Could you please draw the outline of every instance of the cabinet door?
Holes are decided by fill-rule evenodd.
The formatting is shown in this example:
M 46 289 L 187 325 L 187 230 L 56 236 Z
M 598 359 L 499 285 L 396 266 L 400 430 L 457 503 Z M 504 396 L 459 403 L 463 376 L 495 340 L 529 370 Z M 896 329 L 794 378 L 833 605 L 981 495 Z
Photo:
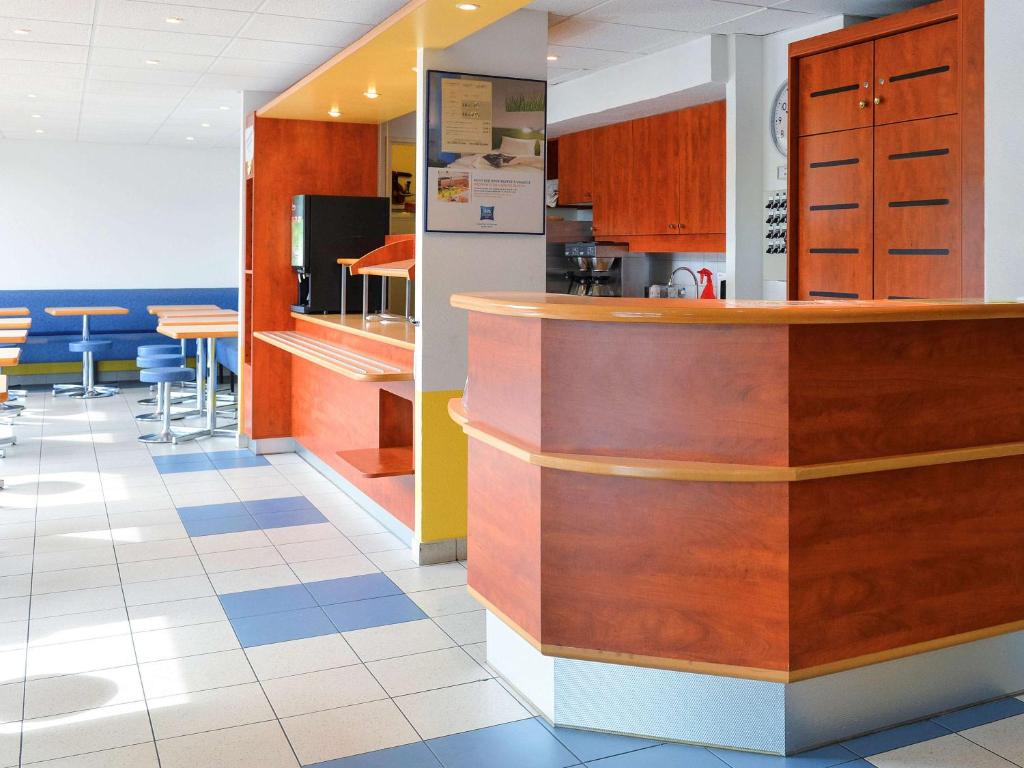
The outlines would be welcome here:
M 678 228 L 674 231 L 680 234 L 716 234 L 725 232 L 726 140 L 725 101 L 718 101 L 678 112 L 679 157 L 678 168 L 679 203 Z
M 583 131 L 562 136 L 558 139 L 559 187 L 559 204 L 570 205 L 592 202 L 593 156 L 592 131 Z
M 827 298 L 869 299 L 873 297 L 873 195 L 873 129 L 869 127 L 799 139 L 798 199 L 797 210 L 791 210 L 789 215 L 797 215 L 798 298 L 802 299 Z
M 878 101 L 875 111 L 875 124 L 879 125 L 957 113 L 959 109 L 959 75 L 958 70 L 959 48 L 958 23 L 954 20 L 879 39 L 875 44 L 875 73 L 877 80 L 875 91 Z
M 803 136 L 869 126 L 873 124 L 872 112 L 874 41 L 801 58 L 798 67 L 798 135 Z
M 603 127 L 593 131 L 593 231 L 598 240 L 630 233 L 633 208 L 631 201 L 632 184 L 630 180 L 633 173 L 634 157 L 632 138 L 632 121 Z
M 959 298 L 961 294 L 961 228 L 960 139 L 959 116 L 944 117 L 877 127 L 875 133 L 875 294 L 877 298 Z
M 677 112 L 632 121 L 632 142 L 634 155 L 633 172 L 630 177 L 630 200 L 632 211 L 627 234 L 654 235 L 675 234 L 679 233 L 679 187 L 681 182 L 678 167 L 680 133 Z

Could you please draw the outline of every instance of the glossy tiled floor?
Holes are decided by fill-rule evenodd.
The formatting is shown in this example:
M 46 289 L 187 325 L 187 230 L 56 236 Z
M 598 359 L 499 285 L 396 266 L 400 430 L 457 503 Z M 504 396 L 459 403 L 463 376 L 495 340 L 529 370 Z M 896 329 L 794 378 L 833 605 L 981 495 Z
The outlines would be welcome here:
M 725 768 L 875 766 L 882 768 L 996 768 L 1024 764 L 1024 702 L 1010 699 L 783 760 L 760 756 L 551 728 L 496 679 L 485 663 L 483 613 L 464 588 L 467 573 L 462 563 L 416 568 L 401 543 L 296 455 L 254 457 L 225 439 L 172 448 L 139 444 L 133 412 L 140 389 L 85 404 L 36 391 L 17 425 L 19 443 L 0 464 L 9 487 L 0 493 L 0 768 L 26 764 L 62 768 L 294 768 L 314 765 L 323 768 Z

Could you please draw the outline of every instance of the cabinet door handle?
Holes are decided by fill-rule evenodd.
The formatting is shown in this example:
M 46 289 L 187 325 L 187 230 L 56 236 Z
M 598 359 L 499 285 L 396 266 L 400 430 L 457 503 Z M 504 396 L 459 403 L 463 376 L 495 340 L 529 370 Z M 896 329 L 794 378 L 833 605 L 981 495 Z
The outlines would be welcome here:
M 882 98 L 876 96 L 873 101 L 875 105 L 880 105 L 882 102 Z
M 858 105 L 860 109 L 865 109 L 867 106 L 867 101 L 865 100 L 861 100 Z

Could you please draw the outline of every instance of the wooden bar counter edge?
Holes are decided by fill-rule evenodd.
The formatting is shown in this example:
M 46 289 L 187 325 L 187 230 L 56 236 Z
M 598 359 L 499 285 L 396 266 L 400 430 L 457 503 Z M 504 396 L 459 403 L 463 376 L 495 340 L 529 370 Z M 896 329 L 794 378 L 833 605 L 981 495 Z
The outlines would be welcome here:
M 522 690 L 536 683 L 535 673 L 523 678 L 522 653 L 554 662 L 549 688 L 556 703 L 566 686 L 579 693 L 579 666 L 572 685 L 559 686 L 559 670 L 583 664 L 598 689 L 615 691 L 604 675 L 676 674 L 705 680 L 691 727 L 650 717 L 624 722 L 613 706 L 596 720 L 592 709 L 552 704 L 551 718 L 560 724 L 785 753 L 1024 689 L 1024 483 L 1024 302 L 865 301 L 783 302 L 618 299 L 536 294 L 456 294 L 451 305 L 469 310 L 469 374 L 466 395 L 449 409 L 469 437 L 469 587 L 487 607 L 491 662 Z M 752 736 L 735 723 L 715 736 L 697 727 L 727 681 L 783 686 L 790 699 L 777 734 Z M 825 687 L 836 702 L 803 713 L 796 693 Z M 897 695 L 866 692 L 887 676 L 894 681 L 916 664 Z M 980 687 L 948 668 L 953 661 L 988 681 Z M 940 694 L 922 680 L 953 679 Z M 501 649 L 518 642 L 525 645 L 503 659 Z

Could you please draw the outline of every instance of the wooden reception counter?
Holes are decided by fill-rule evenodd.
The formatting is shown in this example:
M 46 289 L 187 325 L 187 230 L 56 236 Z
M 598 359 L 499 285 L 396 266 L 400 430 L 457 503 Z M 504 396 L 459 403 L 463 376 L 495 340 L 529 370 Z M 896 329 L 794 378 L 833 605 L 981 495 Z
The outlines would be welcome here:
M 537 294 L 458 294 L 451 304 L 469 310 L 469 379 L 465 397 L 449 407 L 469 439 L 469 586 L 488 608 L 489 660 L 558 724 L 784 753 L 1024 689 L 1024 304 L 916 302 L 737 302 L 595 298 Z

